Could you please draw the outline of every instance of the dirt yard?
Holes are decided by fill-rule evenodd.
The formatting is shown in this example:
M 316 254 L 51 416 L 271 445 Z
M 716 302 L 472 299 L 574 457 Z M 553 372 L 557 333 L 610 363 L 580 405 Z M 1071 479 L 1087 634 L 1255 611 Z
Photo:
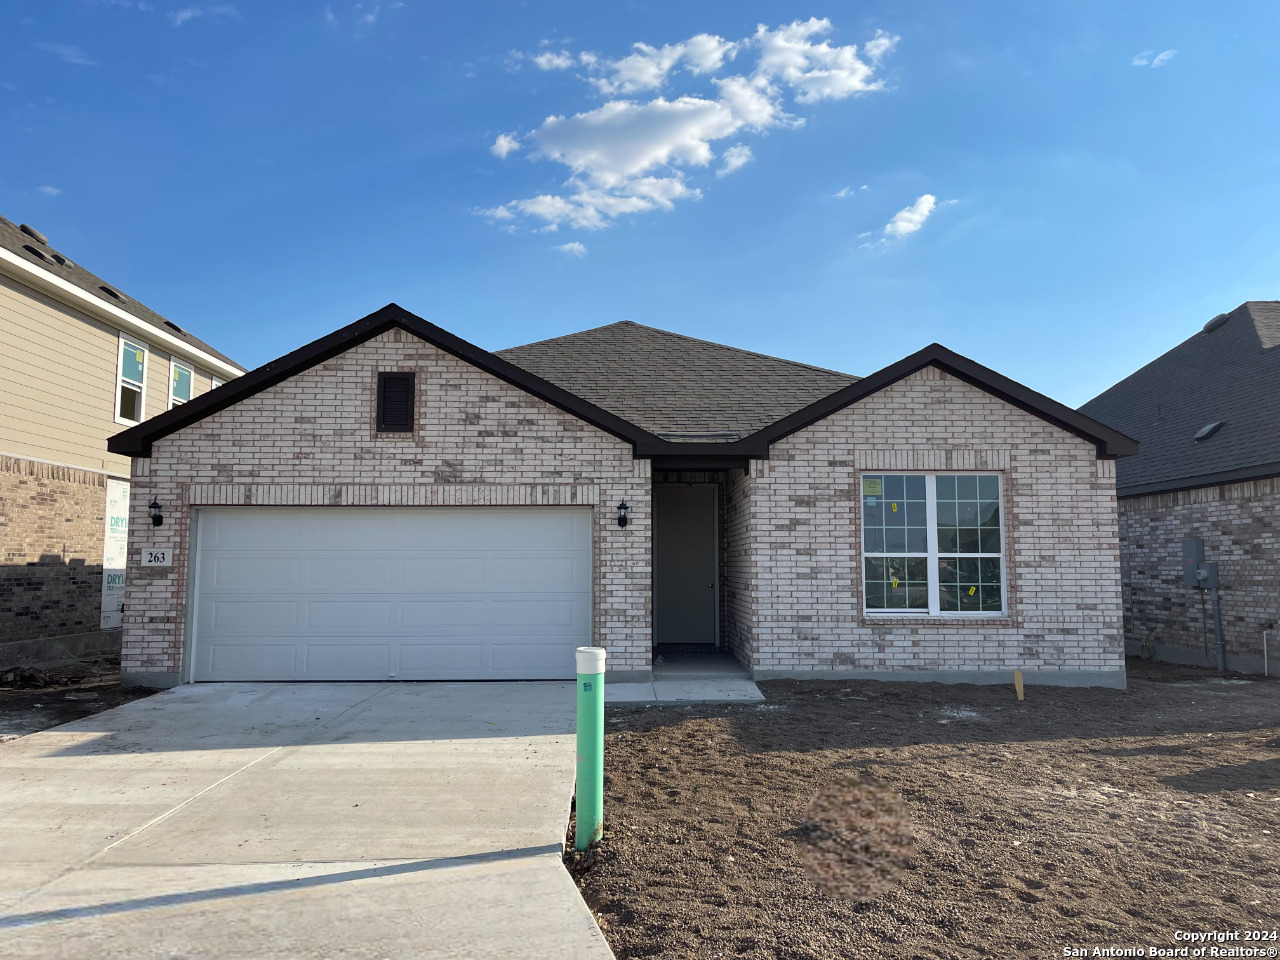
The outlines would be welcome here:
M 74 660 L 0 670 L 0 743 L 34 732 L 89 716 L 155 692 L 147 689 L 122 689 L 119 684 L 119 657 L 104 657 L 95 659 Z
M 1129 691 L 1029 687 L 1021 704 L 1010 687 L 834 681 L 762 683 L 767 704 L 609 709 L 606 726 L 606 834 L 598 849 L 566 859 L 619 960 L 628 958 L 1063 957 L 1065 947 L 1175 946 L 1174 931 L 1275 930 L 1280 914 L 1280 682 L 1218 678 L 1208 671 L 1130 661 Z M 864 903 L 828 894 L 859 889 L 859 881 L 831 885 L 831 854 L 838 847 L 858 853 L 846 862 L 853 873 L 893 869 L 889 890 Z M 906 822 L 826 824 L 835 797 L 866 788 L 868 799 L 850 801 L 861 812 L 895 808 Z

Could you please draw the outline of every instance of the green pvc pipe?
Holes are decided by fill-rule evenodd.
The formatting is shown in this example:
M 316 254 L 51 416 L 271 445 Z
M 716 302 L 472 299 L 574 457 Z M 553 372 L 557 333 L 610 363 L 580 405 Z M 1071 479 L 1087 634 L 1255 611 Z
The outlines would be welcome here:
M 577 725 L 576 814 L 575 845 L 577 850 L 584 850 L 601 839 L 603 826 L 604 697 L 605 649 L 593 647 L 581 647 L 576 650 L 577 672 Z

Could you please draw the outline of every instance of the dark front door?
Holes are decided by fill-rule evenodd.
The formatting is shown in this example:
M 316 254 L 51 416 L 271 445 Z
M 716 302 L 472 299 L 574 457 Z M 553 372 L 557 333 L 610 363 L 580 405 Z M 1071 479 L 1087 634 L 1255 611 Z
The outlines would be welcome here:
M 661 644 L 715 644 L 717 639 L 718 578 L 717 521 L 717 487 L 712 484 L 694 485 L 655 485 L 654 492 L 654 591 L 655 642 Z

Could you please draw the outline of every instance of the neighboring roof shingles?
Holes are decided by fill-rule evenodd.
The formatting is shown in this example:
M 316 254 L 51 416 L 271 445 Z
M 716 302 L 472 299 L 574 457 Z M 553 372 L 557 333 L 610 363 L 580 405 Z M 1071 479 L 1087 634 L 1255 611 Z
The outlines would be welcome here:
M 623 321 L 557 338 L 497 351 L 497 355 L 669 441 L 729 443 L 751 434 L 856 381 L 858 377 L 700 340 L 631 322 Z
M 1134 495 L 1280 474 L 1280 302 L 1253 302 L 1244 303 L 1228 314 L 1225 322 L 1207 332 L 1201 331 L 1081 407 L 1082 412 L 1141 441 L 1140 453 L 1118 463 L 1117 482 L 1121 495 Z M 1196 441 L 1195 435 L 1216 420 L 1224 424 L 1204 440 Z
M 62 279 L 95 297 L 132 315 L 141 321 L 198 349 L 241 369 L 240 365 L 178 326 L 171 325 L 165 318 L 88 271 L 49 245 L 43 244 L 24 233 L 12 222 L 0 216 L 0 246 L 12 253 Z M 101 290 L 104 285 L 113 289 L 123 297 L 119 301 Z M 44 257 L 33 254 L 31 250 L 41 251 Z M 63 259 L 60 263 L 54 256 L 55 252 Z

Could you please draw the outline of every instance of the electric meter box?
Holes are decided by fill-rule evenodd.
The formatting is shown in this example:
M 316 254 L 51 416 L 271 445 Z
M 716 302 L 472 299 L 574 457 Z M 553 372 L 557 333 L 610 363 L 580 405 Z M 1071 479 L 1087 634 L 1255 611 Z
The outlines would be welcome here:
M 1182 567 L 1184 584 L 1193 587 L 1203 587 L 1207 585 L 1199 576 L 1199 572 L 1204 565 L 1204 557 L 1203 540 L 1199 538 L 1188 538 L 1182 540 Z

